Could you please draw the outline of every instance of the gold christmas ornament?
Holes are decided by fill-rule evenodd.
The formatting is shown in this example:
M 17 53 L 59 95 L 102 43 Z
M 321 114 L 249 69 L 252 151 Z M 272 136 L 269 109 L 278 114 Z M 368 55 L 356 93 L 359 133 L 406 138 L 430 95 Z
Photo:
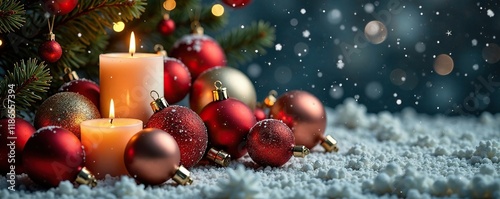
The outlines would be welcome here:
M 35 117 L 34 124 L 37 129 L 47 126 L 59 126 L 74 133 L 79 139 L 81 138 L 80 133 L 80 123 L 87 120 L 101 118 L 100 114 L 96 106 L 88 99 L 82 95 L 71 92 L 61 92 L 53 95 L 45 100 L 40 106 L 36 113 Z
M 212 92 L 214 88 L 214 82 L 218 80 L 223 81 L 229 95 L 228 97 L 237 99 L 241 101 L 253 110 L 256 106 L 256 92 L 254 87 L 252 83 L 248 77 L 243 73 L 237 69 L 230 67 L 217 67 L 208 70 L 204 72 L 194 81 L 190 94 L 190 108 L 196 112 L 196 113 L 200 113 L 203 107 L 209 103 L 213 101 L 213 97 Z

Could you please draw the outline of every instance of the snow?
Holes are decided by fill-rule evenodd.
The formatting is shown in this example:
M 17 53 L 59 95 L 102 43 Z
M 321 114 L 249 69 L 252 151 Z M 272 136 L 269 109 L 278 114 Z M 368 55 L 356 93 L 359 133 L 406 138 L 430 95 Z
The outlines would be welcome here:
M 494 17 L 495 13 L 490 9 L 487 10 L 487 15 L 490 17 Z
M 478 117 L 457 117 L 420 115 L 411 109 L 406 109 L 400 113 L 383 112 L 375 114 L 368 114 L 365 107 L 351 98 L 334 108 L 327 108 L 328 124 L 326 133 L 338 139 L 340 151 L 336 153 L 327 153 L 319 146 L 312 149 L 312 153 L 305 158 L 293 158 L 281 168 L 261 167 L 252 162 L 248 156 L 232 162 L 228 168 L 212 166 L 200 166 L 190 169 L 194 180 L 192 185 L 180 186 L 169 180 L 164 185 L 152 187 L 138 184 L 130 177 L 108 177 L 99 181 L 97 187 L 75 186 L 69 182 L 63 182 L 57 187 L 46 190 L 34 185 L 25 174 L 17 176 L 15 193 L 6 189 L 8 185 L 5 177 L 0 177 L 0 198 L 339 198 L 458 198 L 471 197 L 480 198 L 487 197 L 500 198 L 500 115 L 485 113 Z

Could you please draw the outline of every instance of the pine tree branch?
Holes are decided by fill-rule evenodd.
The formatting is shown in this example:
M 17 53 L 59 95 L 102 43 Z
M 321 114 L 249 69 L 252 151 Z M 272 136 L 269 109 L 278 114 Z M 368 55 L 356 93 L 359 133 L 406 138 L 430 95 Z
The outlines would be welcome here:
M 14 66 L 13 71 L 8 71 L 6 77 L 5 75 L 4 81 L 0 82 L 0 89 L 1 93 L 0 102 L 4 102 L 4 101 L 8 95 L 8 87 L 14 89 L 15 99 L 14 99 L 16 111 L 20 111 L 27 110 L 37 101 L 42 99 L 41 94 L 45 92 L 49 89 L 50 83 L 52 78 L 47 67 L 43 61 L 39 63 L 37 59 L 31 59 L 31 58 L 26 61 L 22 60 L 18 63 L 15 63 Z M 6 113 L 2 110 L 0 114 Z M 0 107 L 0 108 L 4 109 L 5 107 Z
M 243 64 L 246 62 L 259 55 L 262 55 L 266 53 L 266 48 L 270 47 L 273 45 L 275 38 L 275 29 L 268 23 L 261 21 L 252 23 L 249 27 L 241 28 L 236 28 L 224 35 L 216 39 L 224 50 L 228 60 L 228 65 L 236 65 L 236 63 Z
M 18 29 L 23 26 L 23 25 L 25 21 L 24 13 L 25 15 L 24 5 L 19 2 L 21 1 L 13 0 L 8 0 L 4 1 L 0 1 L 0 33 L 5 33 L 15 31 L 15 29 Z

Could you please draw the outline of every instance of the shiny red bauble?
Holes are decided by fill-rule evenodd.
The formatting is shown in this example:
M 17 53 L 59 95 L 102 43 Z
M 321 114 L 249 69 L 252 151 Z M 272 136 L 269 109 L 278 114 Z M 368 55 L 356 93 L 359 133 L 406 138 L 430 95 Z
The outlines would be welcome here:
M 192 79 L 188 68 L 180 61 L 174 58 L 170 58 L 166 57 L 164 61 L 164 94 L 166 99 L 168 103 L 173 104 L 178 102 L 182 100 L 189 92 L 191 88 L 191 83 Z
M 164 183 L 175 175 L 177 169 L 179 168 L 180 156 L 179 148 L 174 138 L 169 134 L 159 129 L 150 128 L 146 128 L 134 135 L 129 141 L 125 149 L 124 156 L 125 165 L 130 175 L 140 182 L 145 184 L 154 185 L 158 185 Z
M 74 181 L 84 166 L 85 155 L 84 150 L 80 141 L 72 132 L 62 128 L 54 126 L 49 126 L 40 129 L 28 140 L 23 151 L 23 164 L 26 172 L 31 180 L 40 185 L 53 187 L 57 186 L 63 180 Z
M 64 83 L 59 89 L 60 92 L 72 92 L 80 94 L 87 98 L 99 109 L 100 105 L 100 90 L 99 85 L 98 85 L 94 82 L 90 80 L 84 79 L 76 79 L 78 80 L 73 80 L 69 82 Z
M 46 41 L 41 44 L 38 50 L 40 57 L 45 61 L 51 63 L 57 62 L 61 57 L 62 55 L 62 48 L 58 42 L 54 40 L 48 40 L 50 41 Z
M 177 41 L 174 45 L 172 50 L 169 56 L 176 58 L 183 62 L 188 68 L 194 81 L 201 73 L 208 69 L 218 66 L 226 66 L 226 57 L 223 50 L 220 46 L 215 40 L 208 36 L 201 34 L 192 34 L 183 37 Z
M 12 174 L 20 174 L 24 172 L 22 161 L 22 152 L 28 139 L 34 134 L 36 130 L 31 124 L 24 120 L 20 118 L 5 118 L 0 120 L 0 175 L 4 175 L 10 172 Z M 11 165 L 14 166 L 15 173 L 12 173 Z
M 163 130 L 173 136 L 179 147 L 181 157 L 180 164 L 188 168 L 194 166 L 200 161 L 204 154 L 207 147 L 208 137 L 206 128 L 203 122 L 197 114 L 189 108 L 181 106 L 171 105 L 153 114 L 145 126 L 148 128 L 155 128 Z
M 169 35 L 173 33 L 175 31 L 176 25 L 175 27 L 175 23 L 172 19 L 168 18 L 169 19 L 164 19 L 159 22 L 158 26 L 158 30 L 161 34 L 165 35 Z
M 46 11 L 52 14 L 57 15 L 64 15 L 69 13 L 77 6 L 78 2 L 78 0 L 43 0 L 42 3 L 43 6 Z
M 293 133 L 288 126 L 279 120 L 271 119 L 265 119 L 255 124 L 251 129 L 248 135 L 247 146 L 249 156 L 251 157 L 253 161 L 262 166 L 268 166 L 279 167 L 286 163 L 292 157 L 293 153 L 294 142 L 295 142 Z
M 311 149 L 322 141 L 326 126 L 326 113 L 322 103 L 313 95 L 305 91 L 295 90 L 284 93 L 277 100 L 270 110 L 269 118 L 281 120 L 291 128 L 294 133 L 296 145 L 303 145 L 308 148 Z
M 235 8 L 239 8 L 243 7 L 247 5 L 252 1 L 250 0 L 222 0 L 225 4 L 231 7 Z
M 213 147 L 213 148 L 227 152 L 233 160 L 241 157 L 247 153 L 246 144 L 246 137 L 250 129 L 256 122 L 256 120 L 252 110 L 247 105 L 240 101 L 232 98 L 218 101 L 214 101 L 205 106 L 200 113 L 200 116 L 207 127 L 209 140 L 209 148 Z

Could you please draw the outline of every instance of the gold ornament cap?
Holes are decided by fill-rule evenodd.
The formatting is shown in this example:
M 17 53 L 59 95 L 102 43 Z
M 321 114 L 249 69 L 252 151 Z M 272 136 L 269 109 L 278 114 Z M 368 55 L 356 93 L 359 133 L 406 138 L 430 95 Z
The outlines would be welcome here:
M 213 101 L 220 101 L 228 99 L 228 96 L 226 87 L 222 87 L 222 82 L 218 80 L 214 82 L 214 85 L 216 89 L 212 91 L 213 93 Z
M 204 34 L 204 30 L 203 28 L 199 22 L 199 21 L 196 20 L 191 23 L 192 34 L 198 35 L 202 35 Z
M 190 175 L 190 171 L 185 168 L 185 167 L 181 165 L 176 171 L 172 179 L 179 184 L 184 185 L 190 185 L 194 182 L 193 181 Z
M 66 67 L 65 66 L 64 73 L 65 71 L 65 75 L 62 77 L 65 82 L 69 82 L 74 80 L 78 80 L 79 78 L 78 74 L 74 71 L 73 72 L 70 68 Z
M 159 55 L 161 55 L 165 57 L 169 57 L 167 56 L 167 52 L 161 44 L 156 44 L 154 47 L 155 52 Z
M 163 109 L 168 107 L 169 105 L 167 101 L 164 97 L 159 97 L 159 94 L 155 91 L 154 90 L 150 92 L 150 96 L 151 96 L 153 100 L 150 104 L 151 107 L 154 113 L 155 113 Z M 155 97 L 153 95 L 154 92 L 156 95 L 156 100 Z
M 273 90 L 271 90 L 268 95 L 264 100 L 264 105 L 269 108 L 272 107 L 277 100 L 276 95 L 277 97 L 277 91 Z
M 75 181 L 76 182 L 79 184 L 87 185 L 91 187 L 95 187 L 97 185 L 97 181 L 94 175 L 85 167 L 84 166 L 80 172 L 79 172 Z
M 321 141 L 321 145 L 325 150 L 326 152 L 330 152 L 335 151 L 333 152 L 338 152 L 337 142 L 332 136 L 328 135 L 325 137 L 324 138 L 322 142 Z
M 309 154 L 310 152 L 310 151 L 307 147 L 303 146 L 294 146 L 293 149 L 293 156 L 295 157 L 299 157 L 303 158 Z
M 227 167 L 229 164 L 231 160 L 231 156 L 227 153 L 226 152 L 221 150 L 217 150 L 211 147 L 207 153 L 207 158 L 212 161 L 222 166 Z

